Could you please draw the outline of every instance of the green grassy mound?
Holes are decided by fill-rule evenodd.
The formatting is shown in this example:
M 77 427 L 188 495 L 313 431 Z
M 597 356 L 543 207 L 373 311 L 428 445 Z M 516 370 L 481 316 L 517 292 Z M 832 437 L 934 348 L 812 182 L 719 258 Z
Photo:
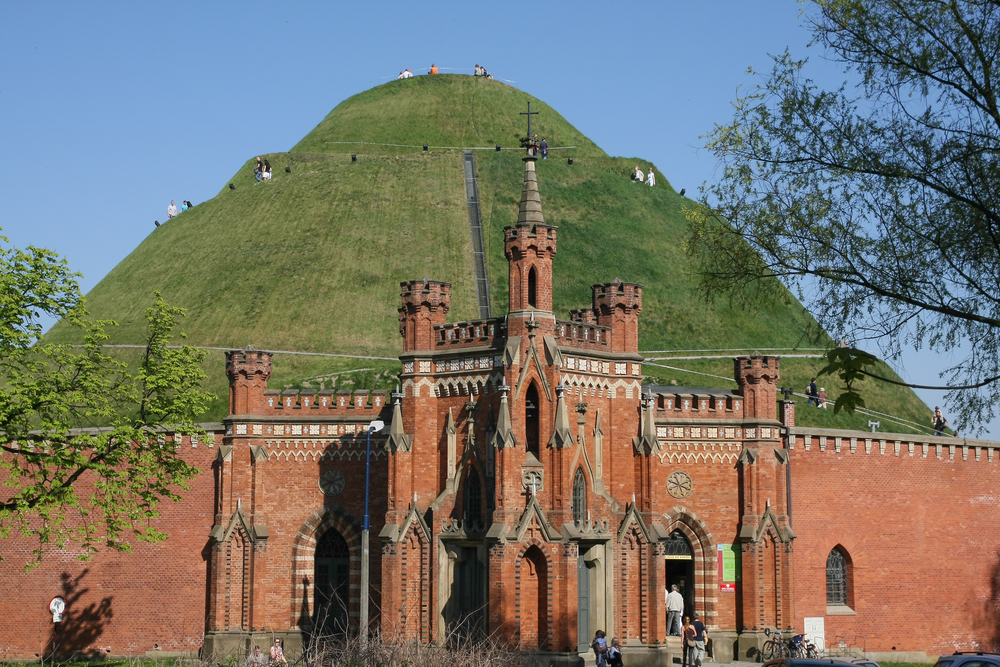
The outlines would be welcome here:
M 656 188 L 629 182 L 628 175 L 641 160 L 609 157 L 543 102 L 501 83 L 466 76 L 440 75 L 393 82 L 352 97 L 336 107 L 292 152 L 266 155 L 275 169 L 273 182 L 256 183 L 248 160 L 216 196 L 157 229 L 87 294 L 92 315 L 119 321 L 113 343 L 132 344 L 142 341 L 143 312 L 158 289 L 169 303 L 188 309 L 183 328 L 191 344 L 395 357 L 401 349 L 398 327 L 399 282 L 425 276 L 452 282 L 451 322 L 478 317 L 461 151 L 442 147 L 516 146 L 528 100 L 539 113 L 532 124 L 554 147 L 575 146 L 536 164 L 546 222 L 560 226 L 553 301 L 557 316 L 567 318 L 569 309 L 590 306 L 591 284 L 616 279 L 645 284 L 640 336 L 642 350 L 762 348 L 812 346 L 804 334 L 815 321 L 796 301 L 754 314 L 704 300 L 682 247 L 687 225 L 681 207 L 694 204 L 678 195 L 660 173 Z M 503 254 L 502 228 L 516 220 L 524 168 L 520 151 L 479 150 L 476 161 L 494 315 L 503 313 L 507 303 L 507 264 Z M 283 355 L 277 358 L 271 386 L 392 388 L 398 365 L 393 361 Z M 885 386 L 871 389 L 869 407 L 924 424 L 928 410 L 911 391 Z M 668 384 L 732 387 L 733 382 L 650 366 L 651 379 Z M 226 383 L 221 353 L 212 352 L 208 359 L 209 388 L 221 397 L 206 418 L 217 419 L 225 414 Z M 864 428 L 868 417 L 832 417 L 832 411 L 800 410 L 799 424 Z M 801 391 L 823 360 L 785 360 L 786 382 Z M 732 361 L 704 360 L 670 364 L 713 375 L 732 377 Z M 74 333 L 61 322 L 47 336 L 52 341 L 70 341 Z M 423 145 L 431 150 L 372 144 Z M 827 381 L 831 400 L 838 393 Z

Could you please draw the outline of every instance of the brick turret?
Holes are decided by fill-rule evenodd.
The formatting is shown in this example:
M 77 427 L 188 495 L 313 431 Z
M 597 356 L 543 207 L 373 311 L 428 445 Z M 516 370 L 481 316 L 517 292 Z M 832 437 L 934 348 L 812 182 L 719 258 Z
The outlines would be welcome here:
M 593 285 L 593 309 L 597 314 L 597 324 L 612 328 L 612 352 L 638 352 L 638 316 L 642 308 L 642 285 L 622 282 L 619 278 L 609 283 Z
M 740 391 L 744 395 L 745 417 L 749 419 L 777 419 L 777 389 L 780 378 L 780 357 L 755 354 L 748 357 L 744 356 L 735 358 L 735 375 Z
M 505 254 L 509 261 L 509 292 L 511 312 L 534 310 L 552 312 L 552 263 L 557 247 L 557 227 L 544 224 L 535 168 L 535 157 L 524 157 L 526 165 L 522 195 L 517 225 L 505 228 Z
M 433 329 L 435 325 L 444 324 L 450 305 L 450 283 L 425 279 L 400 283 L 402 304 L 399 310 L 399 330 L 404 339 L 404 352 L 418 350 L 431 350 L 433 345 Z
M 267 389 L 267 383 L 272 371 L 272 356 L 270 352 L 259 351 L 248 345 L 244 350 L 234 350 L 226 353 L 226 370 L 230 385 L 229 396 L 229 412 L 233 415 L 260 414 L 264 412 L 264 393 Z

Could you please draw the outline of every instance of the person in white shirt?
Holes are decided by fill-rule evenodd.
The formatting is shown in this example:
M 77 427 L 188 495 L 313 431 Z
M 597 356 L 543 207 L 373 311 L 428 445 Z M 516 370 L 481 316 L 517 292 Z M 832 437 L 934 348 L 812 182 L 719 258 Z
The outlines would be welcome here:
M 636 166 L 632 175 L 632 182 L 644 182 L 644 175 L 640 167 Z
M 402 74 L 402 78 L 406 79 L 407 78 L 411 78 L 413 75 L 411 70 L 410 69 L 406 69 Z
M 174 200 L 172 200 L 167 210 L 168 219 L 171 219 L 179 214 L 176 206 Z
M 651 186 L 651 187 L 655 185 L 655 177 L 652 166 L 650 167 L 646 181 L 647 185 Z
M 683 596 L 679 593 L 677 585 L 672 585 L 669 592 L 666 593 L 666 607 L 668 614 L 668 635 L 677 636 L 681 636 L 681 615 L 683 614 L 684 606 Z

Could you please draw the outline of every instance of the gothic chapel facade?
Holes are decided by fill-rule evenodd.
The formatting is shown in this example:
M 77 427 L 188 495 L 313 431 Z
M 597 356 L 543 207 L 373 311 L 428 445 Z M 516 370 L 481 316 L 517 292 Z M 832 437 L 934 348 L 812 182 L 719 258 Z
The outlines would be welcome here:
M 1000 465 L 996 443 L 977 440 L 795 427 L 794 402 L 779 400 L 780 358 L 758 354 L 734 359 L 735 390 L 643 386 L 638 331 L 644 288 L 618 280 L 593 285 L 592 305 L 558 320 L 551 305 L 558 230 L 544 221 L 533 156 L 526 159 L 518 222 L 503 232 L 509 271 L 510 308 L 504 317 L 449 324 L 450 284 L 427 279 L 402 283 L 398 325 L 403 342 L 400 392 L 268 390 L 272 354 L 250 348 L 227 353 L 231 414 L 202 441 L 167 434 L 188 460 L 203 470 L 181 504 L 164 510 L 165 544 L 140 547 L 139 555 L 102 554 L 89 566 L 48 561 L 32 576 L 7 568 L 0 573 L 3 587 L 33 601 L 61 588 L 69 600 L 66 623 L 96 619 L 108 605 L 101 630 L 73 634 L 79 650 L 120 654 L 132 642 L 138 651 L 222 655 L 279 637 L 291 656 L 316 632 L 359 632 L 366 434 L 373 419 L 388 425 L 372 437 L 370 619 L 384 636 L 436 643 L 488 635 L 548 656 L 546 660 L 578 665 L 597 629 L 622 639 L 628 664 L 669 664 L 680 652 L 680 638 L 668 637 L 664 590 L 678 584 L 688 613 L 699 612 L 710 630 L 717 662 L 749 658 L 769 627 L 809 632 L 820 642 L 862 649 L 872 656 L 917 659 L 959 648 L 972 649 L 999 641 L 1000 522 L 995 491 Z M 0 630 L 0 644 L 27 658 L 52 641 L 51 618 L 24 610 L 17 596 L 4 596 L 0 610 L 21 622 Z

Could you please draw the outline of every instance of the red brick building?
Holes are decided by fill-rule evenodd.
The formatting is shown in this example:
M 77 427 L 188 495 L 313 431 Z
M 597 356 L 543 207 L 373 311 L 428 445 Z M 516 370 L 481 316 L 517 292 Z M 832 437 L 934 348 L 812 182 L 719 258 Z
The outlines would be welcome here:
M 617 280 L 594 285 L 592 306 L 558 320 L 552 309 L 552 266 L 557 254 L 557 229 L 544 223 L 533 158 L 528 157 L 518 223 L 504 231 L 510 290 L 510 311 L 502 318 L 448 324 L 450 284 L 426 279 L 403 283 L 399 322 L 403 342 L 401 393 L 268 390 L 272 354 L 248 348 L 227 354 L 231 413 L 206 442 L 176 438 L 186 457 L 204 470 L 181 504 L 163 514 L 170 541 L 138 548 L 136 556 L 102 554 L 88 565 L 63 552 L 49 554 L 42 569 L 26 574 L 17 567 L 20 542 L 4 541 L 3 583 L 2 611 L 13 622 L 0 627 L 0 646 L 17 658 L 70 649 L 115 654 L 201 652 L 218 656 L 278 636 L 292 654 L 311 633 L 359 630 L 365 462 L 369 423 L 381 419 L 387 426 L 371 435 L 371 623 L 386 635 L 442 643 L 456 636 L 492 634 L 573 665 L 598 628 L 623 639 L 628 664 L 669 664 L 681 641 L 667 636 L 664 590 L 675 583 L 711 629 L 717 661 L 743 656 L 762 643 L 764 628 L 811 629 L 826 645 L 910 658 L 994 645 L 1000 638 L 997 613 L 1000 594 L 997 443 L 950 438 L 796 428 L 793 402 L 779 402 L 780 358 L 757 355 L 735 359 L 736 391 L 643 385 L 638 333 L 643 286 Z M 66 621 L 55 636 L 45 606 L 55 593 L 69 598 Z

